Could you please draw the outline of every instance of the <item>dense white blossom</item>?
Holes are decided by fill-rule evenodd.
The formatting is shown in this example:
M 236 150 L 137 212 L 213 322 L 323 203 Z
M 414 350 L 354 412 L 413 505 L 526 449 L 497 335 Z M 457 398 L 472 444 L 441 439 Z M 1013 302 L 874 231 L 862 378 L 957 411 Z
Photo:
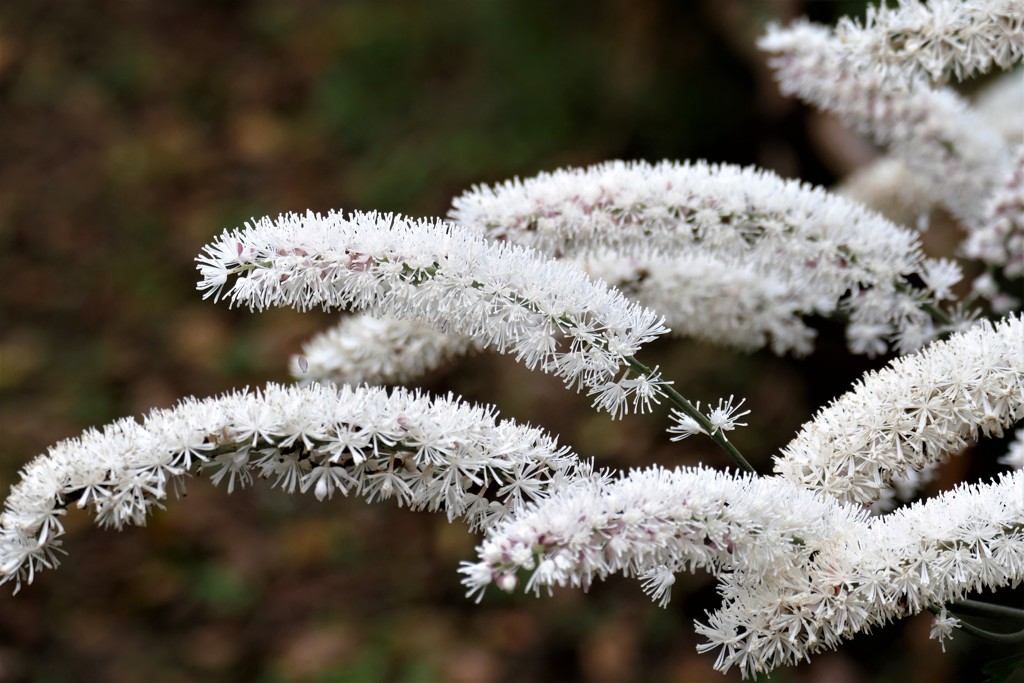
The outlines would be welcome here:
M 174 491 L 183 489 L 184 478 L 197 469 L 213 470 L 214 483 L 224 483 L 229 491 L 260 476 L 289 493 L 311 490 L 320 501 L 335 494 L 365 497 L 368 501 L 391 499 L 412 509 L 444 510 L 450 520 L 462 518 L 473 528 L 483 528 L 530 502 L 583 479 L 602 480 L 592 467 L 540 430 L 497 419 L 493 408 L 471 406 L 452 397 L 432 398 L 402 389 L 301 387 L 269 386 L 259 393 L 238 392 L 206 400 L 186 399 L 173 409 L 152 411 L 141 423 L 127 419 L 58 444 L 22 468 L 21 480 L 11 491 L 0 519 L 0 581 L 31 582 L 38 570 L 56 566 L 62 530 L 61 518 L 69 504 L 92 508 L 100 524 L 119 528 L 127 524 L 144 525 L 147 512 Z
M 836 192 L 881 213 L 897 223 L 922 229 L 928 227 L 929 217 L 934 207 L 942 203 L 942 198 L 937 188 L 917 176 L 905 162 L 893 156 L 883 156 L 873 162 L 855 170 L 844 178 L 835 189 Z M 974 110 L 1008 145 L 1024 145 L 1024 127 L 1021 120 L 1021 112 L 1024 108 L 1024 74 L 1018 69 L 986 84 L 973 99 Z
M 922 612 L 932 606 L 954 602 L 983 589 L 1019 586 L 1024 580 L 1024 472 L 1018 471 L 989 484 L 963 485 L 952 491 L 883 516 L 853 523 L 802 565 L 769 583 L 736 573 L 723 575 L 720 590 L 725 603 L 696 629 L 708 639 L 699 651 L 719 650 L 715 667 L 723 671 L 735 666 L 747 677 L 806 660 L 813 653 L 837 647 L 841 641 L 890 621 Z
M 661 314 L 674 337 L 687 337 L 749 351 L 768 346 L 776 353 L 806 354 L 812 350 L 815 333 L 800 317 L 809 313 L 828 314 L 836 304 L 809 290 L 739 258 L 721 260 L 705 255 L 674 258 L 659 255 L 623 257 L 610 251 L 571 260 L 592 277 L 616 287 L 628 298 Z M 301 381 L 329 381 L 343 383 L 405 383 L 482 346 L 475 338 L 441 332 L 421 322 L 354 314 L 307 342 L 292 363 L 292 376 Z M 929 321 L 919 321 L 925 339 L 936 331 Z M 915 319 L 924 315 L 916 310 Z
M 294 377 L 302 382 L 319 381 L 354 384 L 405 384 L 480 346 L 472 338 L 443 332 L 419 322 L 392 318 L 379 318 L 366 314 L 346 315 L 338 324 L 319 334 L 304 344 L 300 355 L 293 358 L 291 370 Z
M 772 55 L 771 62 L 784 94 L 797 96 L 837 115 L 850 126 L 870 135 L 908 165 L 963 222 L 969 223 L 981 214 L 986 197 L 1005 171 L 1010 159 L 1001 137 L 956 94 L 949 89 L 933 89 L 922 83 L 906 83 L 902 79 L 892 80 L 876 70 L 858 68 L 856 60 L 846 59 L 843 42 L 827 28 L 799 20 L 786 28 L 772 26 L 759 42 L 760 47 Z
M 804 659 L 872 627 L 959 599 L 979 589 L 1019 585 L 1024 579 L 1024 471 L 987 485 L 966 486 L 884 517 L 867 518 L 861 508 L 804 490 L 777 478 L 736 477 L 703 469 L 672 471 L 655 468 L 575 489 L 530 506 L 491 528 L 478 550 L 479 561 L 461 567 L 469 593 L 479 595 L 492 583 L 507 591 L 518 586 L 517 572 L 528 571 L 527 591 L 566 585 L 586 588 L 595 580 L 616 572 L 641 578 L 646 592 L 664 605 L 675 572 L 705 568 L 719 577 L 724 603 L 697 631 L 709 639 L 698 650 L 720 650 L 715 667 L 724 671 L 736 665 L 746 677 Z
M 575 389 L 614 386 L 630 358 L 645 343 L 668 331 L 654 312 L 633 303 L 603 283 L 593 281 L 577 268 L 516 245 L 491 243 L 463 228 L 436 221 L 414 220 L 388 214 L 364 213 L 318 215 L 311 212 L 304 215 L 286 214 L 273 221 L 266 217 L 242 230 L 226 231 L 197 259 L 202 277 L 198 287 L 215 298 L 223 295 L 234 303 L 258 309 L 276 306 L 366 309 L 376 315 L 421 321 L 441 331 L 473 337 L 481 345 L 512 354 L 527 366 L 554 373 Z M 629 395 L 611 406 L 601 391 L 594 402 L 620 413 Z
M 1005 281 L 1020 281 L 1024 276 L 1024 145 L 1019 145 L 1015 150 L 1013 163 L 1008 169 L 1000 184 L 993 188 L 982 216 L 972 228 L 962 248 L 963 252 L 967 257 L 981 261 L 998 272 Z M 996 286 L 989 275 L 988 281 L 993 283 L 990 287 L 976 281 L 974 290 L 997 303 L 1002 296 L 1002 303 L 995 307 L 1006 309 L 1019 307 L 1021 291 L 1018 285 L 1011 294 Z
M 491 238 L 529 245 L 555 255 L 580 258 L 588 272 L 617 286 L 697 335 L 752 349 L 770 342 L 776 351 L 808 352 L 811 336 L 799 317 L 847 309 L 861 336 L 870 329 L 870 343 L 851 342 L 851 347 L 870 353 L 885 351 L 894 339 L 902 352 L 910 339 L 922 344 L 937 333 L 921 306 L 934 300 L 931 292 L 912 290 L 904 279 L 926 268 L 917 235 L 854 203 L 813 186 L 780 178 L 763 170 L 726 165 L 630 162 L 615 161 L 583 169 L 565 169 L 492 187 L 478 186 L 454 200 L 451 218 Z
M 715 574 L 740 572 L 770 583 L 772 577 L 809 558 L 865 517 L 864 512 L 777 479 L 734 475 L 700 467 L 670 470 L 657 467 L 645 470 L 635 470 L 612 481 L 595 481 L 531 506 L 491 528 L 478 550 L 479 562 L 465 564 L 461 570 L 469 594 L 480 594 L 492 583 L 502 586 L 501 578 L 525 570 L 531 574 L 525 588 L 536 591 L 554 586 L 587 586 L 613 573 L 638 576 L 654 572 L 706 569 Z M 657 590 L 668 586 L 664 580 L 652 584 Z M 655 598 L 664 601 L 665 595 L 659 591 Z
M 600 253 L 576 257 L 575 261 L 587 273 L 616 287 L 627 297 L 664 315 L 673 336 L 693 338 L 746 351 L 753 351 L 767 346 L 776 354 L 792 353 L 802 355 L 812 351 L 815 331 L 805 323 L 803 317 L 810 314 L 827 315 L 835 311 L 842 284 L 834 280 L 812 288 L 804 278 L 793 278 L 788 270 L 775 268 L 771 263 L 738 256 L 719 256 L 703 251 L 673 256 L 656 253 L 637 253 L 626 256 L 606 249 Z M 916 306 L 901 323 L 929 327 L 926 317 Z M 903 293 L 894 293 L 894 297 L 905 298 Z
M 613 162 L 472 189 L 454 200 L 450 223 L 374 213 L 285 215 L 222 233 L 197 259 L 204 296 L 250 307 L 344 308 L 358 311 L 305 345 L 292 368 L 302 385 L 194 399 L 61 442 L 23 468 L 0 513 L 0 583 L 31 583 L 38 571 L 59 564 L 65 515 L 72 504 L 91 511 L 101 526 L 139 525 L 200 471 L 229 493 L 262 478 L 286 492 L 392 500 L 409 509 L 439 511 L 486 535 L 460 573 L 468 594 L 480 600 L 488 587 L 539 593 L 561 586 L 583 587 L 616 573 L 636 578 L 652 600 L 665 607 L 679 573 L 704 569 L 716 578 L 722 605 L 697 624 L 701 652 L 717 652 L 716 668 L 750 677 L 798 662 L 893 620 L 932 610 L 931 636 L 944 643 L 959 626 L 955 603 L 976 592 L 1024 584 L 1024 316 L 974 324 L 974 313 L 952 303 L 962 267 L 952 260 L 924 258 L 919 235 L 848 199 L 762 170 L 704 163 Z M 891 154 L 847 186 L 852 196 L 896 208 L 905 222 L 922 228 L 936 202 L 949 207 L 969 234 L 960 252 L 988 268 L 973 285 L 997 313 L 1016 309 L 1024 264 L 1024 151 L 1020 71 L 1003 81 L 974 112 L 957 93 L 932 86 L 1018 63 L 1024 52 L 1024 0 L 901 0 L 829 29 L 802 20 L 761 38 L 785 93 L 799 95 L 888 146 Z M 469 350 L 492 348 L 559 377 L 613 417 L 669 403 L 672 441 L 704 433 L 746 465 L 726 436 L 749 412 L 733 395 L 701 410 L 633 356 L 642 345 L 668 332 L 749 350 L 768 347 L 777 353 L 809 353 L 815 333 L 804 319 L 836 314 L 845 318 L 848 347 L 857 354 L 909 353 L 866 375 L 807 423 L 774 460 L 775 477 L 692 468 L 600 471 L 539 429 L 499 420 L 494 409 L 414 392 L 353 385 L 405 382 Z M 1000 462 L 1013 468 L 989 483 L 968 484 L 885 514 L 896 498 L 909 499 L 945 460 L 981 436 L 999 437 L 1017 429 Z
M 897 475 L 938 462 L 968 445 L 978 434 L 1002 436 L 1003 430 L 1024 417 L 1024 323 L 1019 315 L 993 325 L 986 322 L 925 348 L 921 352 L 895 359 L 882 370 L 867 374 L 854 388 L 820 411 L 775 458 L 775 472 L 787 480 L 813 490 L 820 490 L 846 501 L 870 505 Z
M 926 3 L 918 0 L 900 0 L 897 6 L 869 5 L 863 22 L 844 17 L 835 26 L 836 51 L 853 69 L 877 73 L 884 79 L 912 81 L 919 78 L 941 83 L 951 76 L 958 80 L 989 71 L 994 67 L 1008 68 L 1019 62 L 1024 54 L 1024 0 L 930 0 Z
M 722 254 L 747 254 L 756 250 L 782 249 L 806 256 L 833 258 L 846 251 L 866 269 L 895 258 L 892 268 L 915 266 L 920 258 L 914 235 L 856 204 L 807 183 L 785 179 L 762 169 L 724 164 L 632 161 L 612 161 L 585 168 L 559 169 L 522 180 L 518 178 L 492 187 L 479 185 L 454 199 L 450 218 L 493 239 L 508 240 L 562 256 L 593 252 L 603 246 L 621 250 L 658 248 L 670 254 L 703 246 Z

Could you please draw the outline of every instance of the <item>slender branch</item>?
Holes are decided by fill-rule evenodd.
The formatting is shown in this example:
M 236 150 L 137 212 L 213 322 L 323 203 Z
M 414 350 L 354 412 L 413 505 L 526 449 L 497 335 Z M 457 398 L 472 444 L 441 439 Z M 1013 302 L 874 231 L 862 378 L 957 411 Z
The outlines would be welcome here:
M 923 311 L 928 314 L 937 322 L 948 327 L 954 324 L 953 319 L 936 304 L 926 300 L 917 302 L 918 307 Z M 896 282 L 896 289 L 902 293 L 910 295 L 914 293 L 912 287 L 908 284 L 904 282 Z
M 998 633 L 979 628 L 961 620 L 960 624 L 960 628 L 974 636 L 1000 643 L 1009 644 L 1024 644 L 1024 629 L 1016 632 L 1006 633 Z
M 749 473 L 757 475 L 757 471 L 753 468 L 735 446 L 729 442 L 722 431 L 717 429 L 714 425 L 683 396 L 676 391 L 671 385 L 665 384 L 660 387 L 674 404 L 687 415 L 695 420 L 702 428 L 719 446 L 725 450 L 742 469 Z M 631 355 L 625 359 L 630 368 L 648 377 L 654 377 L 654 371 Z
M 981 617 L 1008 619 L 1020 622 L 1024 622 L 1024 609 L 1001 605 L 971 600 L 963 600 L 946 606 L 949 611 L 953 611 L 959 614 Z

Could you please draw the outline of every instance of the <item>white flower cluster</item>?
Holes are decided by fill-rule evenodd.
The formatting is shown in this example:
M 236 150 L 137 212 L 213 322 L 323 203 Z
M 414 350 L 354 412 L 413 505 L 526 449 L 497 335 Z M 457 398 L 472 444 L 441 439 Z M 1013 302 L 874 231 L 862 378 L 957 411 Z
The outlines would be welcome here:
M 980 221 L 970 232 L 962 247 L 966 256 L 983 262 L 998 272 L 999 276 L 1008 281 L 1021 280 L 1024 276 L 1024 144 L 1016 148 L 1013 163 L 1002 182 L 992 193 Z M 991 273 L 985 273 L 974 281 L 975 292 L 991 300 L 995 310 L 1004 312 L 1020 306 L 1020 299 L 1005 292 L 996 282 Z
M 672 334 L 753 351 L 768 345 L 776 354 L 811 352 L 815 331 L 803 322 L 801 315 L 807 312 L 801 302 L 811 299 L 810 292 L 781 277 L 773 278 L 769 267 L 758 267 L 741 259 L 710 259 L 699 256 L 622 257 L 610 251 L 570 260 L 592 278 L 614 286 L 628 298 L 663 315 Z M 291 364 L 292 376 L 301 381 L 325 381 L 356 384 L 364 382 L 386 384 L 409 382 L 469 352 L 482 348 L 482 344 L 472 337 L 443 333 L 421 322 L 354 314 L 306 343 Z M 918 335 L 905 328 L 898 340 L 919 340 L 935 331 L 930 321 L 922 320 Z M 878 337 L 871 339 L 870 350 L 878 350 Z M 885 327 L 872 327 L 871 331 L 881 334 Z M 922 312 L 915 310 L 911 313 L 917 320 Z
M 1001 137 L 957 95 L 950 89 L 932 89 L 926 84 L 893 77 L 875 70 L 858 68 L 858 59 L 847 58 L 845 44 L 826 27 L 801 21 L 784 28 L 773 25 L 759 43 L 761 48 L 773 55 L 771 62 L 784 94 L 792 94 L 838 115 L 850 126 L 873 137 L 877 143 L 888 146 L 892 154 L 902 160 L 940 196 L 947 207 L 964 222 L 969 223 L 982 213 L 986 197 L 1005 172 L 1009 158 Z
M 848 502 L 867 504 L 874 502 L 897 476 L 912 470 L 918 471 L 963 449 L 980 433 L 1002 437 L 1003 430 L 1024 417 L 1024 319 L 1016 315 L 993 325 L 987 322 L 932 345 L 918 353 L 894 359 L 885 369 L 867 374 L 854 389 L 836 399 L 803 428 L 775 460 L 775 472 L 783 478 L 808 489 L 818 490 Z
M 635 392 L 621 391 L 628 379 L 627 362 L 643 344 L 668 331 L 654 312 L 630 302 L 604 283 L 592 281 L 578 269 L 519 246 L 492 243 L 475 234 L 443 222 L 407 219 L 387 214 L 365 213 L 319 215 L 283 215 L 276 221 L 265 218 L 241 231 L 226 231 L 197 259 L 202 278 L 198 286 L 208 296 L 222 296 L 256 310 L 276 306 L 366 309 L 375 315 L 420 321 L 445 332 L 474 337 L 480 345 L 515 355 L 517 360 L 563 378 L 567 386 L 589 389 L 597 405 L 619 415 Z
M 641 578 L 652 597 L 666 604 L 674 572 L 704 568 L 718 576 L 725 604 L 696 629 L 708 639 L 698 650 L 719 650 L 716 668 L 725 671 L 736 665 L 746 677 L 800 661 L 872 627 L 963 597 L 974 590 L 1019 585 L 1024 579 L 1024 471 L 987 485 L 965 487 L 884 517 L 869 519 L 860 506 L 845 504 L 778 479 L 735 477 L 704 469 L 670 471 L 654 468 L 577 488 L 534 505 L 491 528 L 478 550 L 479 561 L 461 568 L 469 593 L 479 595 L 491 584 L 509 592 L 519 584 L 518 572 L 528 571 L 527 591 L 557 586 L 586 586 L 614 572 Z
M 291 368 L 292 375 L 301 382 L 325 381 L 343 384 L 403 384 L 413 381 L 419 377 L 470 351 L 479 349 L 480 345 L 473 338 L 452 334 L 447 334 L 420 322 L 390 318 L 379 318 L 366 314 L 354 314 L 346 316 L 335 326 L 319 334 L 303 345 L 301 354 L 292 359 Z
M 769 345 L 776 354 L 811 352 L 815 333 L 803 320 L 805 315 L 834 313 L 838 307 L 851 313 L 850 344 L 855 353 L 885 353 L 891 340 L 899 351 L 914 350 L 941 332 L 921 306 L 951 296 L 950 288 L 960 277 L 958 269 L 922 258 L 918 236 L 853 203 L 815 188 L 762 171 L 726 165 L 614 162 L 589 168 L 562 170 L 492 188 L 478 187 L 454 200 L 453 219 L 490 238 L 522 244 L 564 257 L 596 279 L 616 287 L 630 299 L 663 315 L 672 333 L 752 351 Z M 463 335 L 441 334 L 429 324 L 371 317 L 351 317 L 309 343 L 301 354 L 306 366 L 292 362 L 293 375 L 302 380 L 404 382 L 486 342 Z M 932 289 L 912 290 L 903 278 L 916 273 Z
M 906 162 L 892 156 L 883 156 L 873 162 L 858 168 L 841 180 L 835 191 L 882 214 L 901 225 L 927 227 L 932 210 L 943 202 L 938 190 L 913 172 Z M 1024 105 L 1024 76 L 1018 71 L 1003 74 L 984 85 L 972 100 L 973 108 L 986 124 L 1011 146 L 1024 144 L 1024 128 L 1021 124 L 1020 112 Z
M 583 169 L 565 169 L 492 187 L 478 186 L 454 200 L 451 218 L 491 238 L 529 245 L 555 255 L 576 257 L 596 276 L 616 284 L 690 333 L 749 349 L 771 343 L 774 350 L 808 352 L 812 335 L 799 318 L 804 315 L 830 314 L 840 307 L 851 315 L 850 343 L 855 352 L 881 353 L 892 340 L 902 352 L 917 348 L 937 334 L 931 319 L 920 306 L 946 297 L 960 274 L 952 271 L 930 291 L 912 291 L 903 278 L 926 270 L 929 262 L 922 256 L 917 235 L 852 202 L 803 183 L 783 179 L 763 170 L 726 165 L 631 162 L 615 161 Z
M 499 521 L 528 502 L 603 476 L 541 430 L 497 420 L 493 409 L 468 405 L 454 398 L 431 398 L 402 389 L 301 387 L 269 386 L 260 393 L 241 392 L 204 400 L 187 399 L 173 409 L 153 411 L 141 424 L 129 418 L 57 445 L 22 469 L 20 483 L 12 489 L 0 519 L 0 581 L 31 582 L 39 569 L 56 567 L 62 529 L 61 519 L 69 503 L 91 508 L 102 526 L 144 525 L 147 512 L 167 497 L 169 489 L 180 492 L 190 471 L 212 469 L 214 483 L 226 482 L 228 493 L 260 476 L 288 493 L 312 491 L 320 501 L 338 494 L 364 497 L 369 501 L 388 498 L 412 509 L 445 510 L 449 520 L 462 518 L 475 530 Z
M 836 302 L 803 287 L 795 280 L 768 263 L 751 261 L 739 256 L 712 256 L 703 252 L 673 256 L 656 254 L 622 256 L 611 251 L 604 251 L 596 254 L 578 257 L 575 262 L 590 275 L 615 286 L 628 297 L 663 314 L 674 336 L 692 338 L 712 343 L 728 345 L 739 350 L 752 351 L 768 346 L 778 355 L 789 353 L 803 355 L 812 351 L 816 331 L 804 322 L 803 316 L 818 308 L 821 314 L 834 310 Z M 915 308 L 910 314 L 918 324 L 919 336 L 931 335 L 932 324 Z
M 820 551 L 820 545 L 865 517 L 863 511 L 845 507 L 781 480 L 729 474 L 704 468 L 667 470 L 656 468 L 637 470 L 612 481 L 597 481 L 533 506 L 492 528 L 478 549 L 479 563 L 465 563 L 461 570 L 469 593 L 480 595 L 491 583 L 508 592 L 517 586 L 516 573 L 523 569 L 532 573 L 525 589 L 539 592 L 542 587 L 563 586 L 588 587 L 593 581 L 617 572 L 636 577 L 665 568 L 672 572 L 702 568 L 719 573 L 740 572 L 764 580 L 786 570 L 787 565 Z M 654 590 L 651 597 L 667 602 L 664 583 Z M 787 503 L 783 509 L 776 503 L 783 498 Z
M 747 678 L 780 666 L 806 661 L 813 653 L 836 648 L 842 641 L 890 621 L 925 611 L 931 606 L 955 602 L 978 590 L 1020 586 L 1024 579 L 1024 472 L 1018 471 L 989 484 L 962 486 L 935 498 L 846 528 L 808 562 L 774 581 L 753 582 L 738 574 L 722 576 L 723 607 L 709 615 L 707 624 L 697 624 L 697 631 L 709 641 L 697 647 L 699 651 L 719 650 L 715 667 L 723 671 L 736 665 Z
M 994 67 L 1007 68 L 1018 62 L 1024 54 L 1024 2 L 1020 0 L 931 0 L 926 4 L 917 0 L 900 0 L 896 7 L 869 5 L 863 23 L 847 18 L 840 19 L 835 29 L 837 50 L 852 68 L 864 72 L 877 72 L 884 78 L 913 80 L 917 79 L 941 83 L 951 75 L 958 81 L 990 70 Z

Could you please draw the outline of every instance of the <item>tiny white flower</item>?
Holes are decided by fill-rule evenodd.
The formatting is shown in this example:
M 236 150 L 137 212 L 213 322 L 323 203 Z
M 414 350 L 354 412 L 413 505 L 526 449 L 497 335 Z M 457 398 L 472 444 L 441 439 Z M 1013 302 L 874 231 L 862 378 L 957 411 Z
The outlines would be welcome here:
M 716 408 L 712 409 L 708 415 L 708 419 L 714 427 L 714 431 L 724 432 L 733 430 L 738 426 L 747 426 L 747 423 L 739 422 L 737 420 L 751 413 L 750 409 L 740 412 L 740 409 L 745 401 L 745 399 L 741 399 L 739 403 L 733 406 L 734 396 L 731 394 L 727 400 L 720 399 Z
M 945 652 L 945 642 L 953 637 L 953 630 L 960 628 L 960 620 L 950 615 L 944 606 L 937 615 L 933 618 L 929 635 L 930 639 L 935 639 L 939 640 L 943 652 Z
M 677 409 L 673 408 L 670 413 L 670 417 L 673 423 L 666 431 L 674 436 L 670 437 L 672 441 L 680 441 L 696 434 L 702 434 L 706 432 L 694 418 Z M 699 412 L 700 408 L 700 403 L 698 402 L 695 407 Z
M 962 277 L 962 272 L 958 264 L 948 259 L 925 260 L 922 279 L 928 289 L 932 291 L 937 300 L 953 299 L 952 288 Z
M 640 575 L 643 589 L 651 598 L 657 602 L 660 607 L 667 607 L 671 599 L 671 588 L 674 584 L 676 580 L 675 575 L 667 566 L 661 566 L 647 571 Z

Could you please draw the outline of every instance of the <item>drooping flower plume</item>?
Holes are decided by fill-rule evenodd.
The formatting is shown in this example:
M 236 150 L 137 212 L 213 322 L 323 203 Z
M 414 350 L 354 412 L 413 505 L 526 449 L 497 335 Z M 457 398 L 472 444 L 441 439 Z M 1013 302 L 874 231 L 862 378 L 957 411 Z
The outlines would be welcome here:
M 942 83 L 1012 66 L 1024 56 L 1023 0 L 901 1 L 830 29 L 804 21 L 770 29 L 762 41 L 785 93 L 796 94 L 868 134 L 892 154 L 846 187 L 853 196 L 895 204 L 905 223 L 924 226 L 933 204 L 944 203 L 968 235 L 957 253 L 985 268 L 973 288 L 1002 319 L 991 323 L 957 301 L 962 270 L 977 276 L 978 266 L 924 255 L 919 234 L 835 193 L 752 168 L 698 163 L 611 162 L 474 188 L 454 200 L 449 222 L 375 213 L 285 214 L 221 233 L 197 259 L 203 296 L 260 311 L 273 306 L 355 311 L 306 345 L 292 363 L 298 384 L 182 402 L 138 421 L 125 419 L 56 445 L 24 467 L 0 514 L 0 582 L 20 587 L 59 563 L 65 516 L 72 505 L 89 510 L 107 528 L 138 524 L 200 472 L 230 492 L 261 478 L 288 493 L 387 499 L 416 510 L 441 511 L 484 535 L 474 560 L 459 569 L 468 594 L 480 600 L 491 585 L 503 591 L 583 587 L 616 573 L 632 577 L 664 607 L 680 574 L 704 569 L 714 577 L 723 603 L 695 626 L 718 669 L 750 677 L 798 662 L 888 622 L 930 610 L 933 638 L 973 629 L 962 601 L 971 593 L 1024 584 L 1024 325 L 1016 286 L 1024 272 L 1024 165 L 1018 77 L 987 119 Z M 539 429 L 499 420 L 494 409 L 413 392 L 355 385 L 406 382 L 464 353 L 487 349 L 509 354 L 527 366 L 554 374 L 614 419 L 630 412 L 667 411 L 671 442 L 702 433 L 729 453 L 745 474 L 686 467 L 604 472 Z M 774 460 L 775 476 L 758 476 L 727 435 L 757 418 L 735 394 L 703 408 L 635 355 L 645 344 L 670 333 L 743 349 L 805 354 L 813 350 L 813 316 L 839 318 L 851 353 L 903 355 L 872 371 L 810 419 Z M 906 501 L 944 461 L 982 437 L 1001 437 L 1016 429 L 999 464 L 1011 467 L 991 482 L 969 483 L 883 515 L 899 493 Z M 1024 611 L 1000 605 L 1001 614 L 1024 621 Z
M 851 348 L 858 352 L 883 353 L 890 339 L 903 351 L 914 350 L 937 334 L 931 318 L 921 307 L 948 298 L 948 291 L 917 290 L 905 278 L 925 271 L 930 262 L 923 257 L 917 235 L 852 202 L 810 185 L 785 180 L 763 170 L 727 165 L 611 162 L 583 169 L 565 169 L 491 187 L 478 186 L 454 200 L 451 218 L 493 239 L 529 245 L 551 254 L 579 258 L 590 272 L 621 287 L 672 320 L 690 320 L 688 329 L 697 330 L 692 311 L 711 321 L 705 336 L 748 348 L 766 345 L 769 338 L 777 350 L 809 351 L 809 334 L 799 326 L 800 316 L 847 311 L 851 317 Z
M 119 528 L 127 524 L 143 525 L 151 508 L 160 507 L 170 492 L 182 492 L 187 477 L 199 470 L 213 470 L 212 479 L 230 490 L 249 484 L 256 476 L 289 493 L 312 491 L 320 501 L 337 494 L 363 497 L 370 501 L 390 498 L 411 509 L 444 510 L 450 520 L 462 518 L 473 528 L 482 528 L 498 521 L 525 504 L 581 479 L 601 479 L 590 466 L 538 429 L 497 420 L 492 408 L 470 406 L 452 397 L 432 398 L 402 389 L 302 387 L 269 386 L 259 393 L 238 392 L 206 400 L 186 399 L 173 409 L 154 411 L 141 422 L 126 419 L 59 444 L 24 467 L 20 482 L 8 495 L 0 522 L 0 582 L 31 583 L 38 571 L 58 565 L 62 519 L 69 504 L 91 509 L 101 525 Z
M 461 568 L 469 594 L 479 595 L 490 585 L 513 591 L 520 572 L 527 572 L 526 590 L 566 586 L 584 587 L 614 572 L 644 578 L 645 590 L 664 605 L 674 572 L 703 568 L 719 577 L 725 604 L 696 629 L 709 640 L 697 649 L 719 651 L 715 667 L 723 671 L 737 666 L 748 677 L 803 660 L 873 626 L 923 611 L 930 605 L 952 602 L 980 589 L 1019 585 L 1024 579 L 1024 473 L 1018 472 L 986 485 L 965 486 L 922 504 L 871 520 L 859 509 L 777 479 L 733 477 L 705 469 L 670 471 L 655 468 L 584 486 L 527 507 L 510 519 L 492 527 L 478 549 L 479 561 Z
M 932 345 L 917 354 L 897 358 L 884 369 L 868 374 L 856 386 L 817 414 L 775 460 L 775 472 L 782 478 L 812 490 L 819 490 L 845 501 L 868 505 L 877 499 L 895 476 L 938 462 L 968 446 L 979 434 L 1002 437 L 1003 431 L 1024 417 L 1024 320 L 1016 315 L 993 325 L 986 322 Z
M 475 338 L 480 345 L 512 354 L 529 368 L 539 368 L 563 378 L 567 386 L 587 389 L 601 398 L 605 388 L 617 386 L 628 360 L 644 344 L 667 332 L 658 314 L 626 300 L 621 294 L 573 267 L 518 246 L 491 243 L 461 228 L 436 221 L 414 220 L 383 214 L 282 215 L 275 221 L 265 218 L 241 230 L 226 231 L 197 259 L 202 277 L 198 287 L 217 300 L 220 296 L 255 310 L 275 306 L 365 309 L 373 314 L 423 322 L 441 331 Z M 627 395 L 613 405 L 620 412 Z
M 725 599 L 723 607 L 710 615 L 706 624 L 697 624 L 697 632 L 709 640 L 697 649 L 718 652 L 715 667 L 723 672 L 737 666 L 746 677 L 805 661 L 816 652 L 834 649 L 844 640 L 890 621 L 923 612 L 931 606 L 953 603 L 978 590 L 1019 586 L 1024 580 L 1024 472 L 1017 471 L 988 484 L 964 485 L 943 495 L 881 517 L 852 524 L 801 566 L 771 582 L 752 581 L 739 573 L 725 576 L 720 591 Z
M 493 527 L 478 549 L 479 561 L 461 568 L 469 594 L 480 594 L 492 583 L 505 590 L 513 589 L 518 571 L 529 571 L 526 589 L 535 591 L 556 586 L 588 587 L 593 581 L 617 572 L 636 577 L 668 567 L 672 572 L 704 568 L 716 574 L 739 571 L 769 582 L 771 577 L 819 552 L 822 546 L 864 517 L 863 511 L 814 494 L 782 480 L 728 474 L 704 468 L 670 470 L 655 468 L 633 471 L 613 481 L 595 481 L 536 505 Z
M 843 40 L 825 27 L 800 20 L 784 28 L 772 26 L 758 44 L 770 55 L 782 93 L 794 95 L 836 115 L 853 128 L 869 135 L 903 161 L 939 195 L 947 207 L 963 221 L 970 222 L 981 214 L 987 194 L 1005 172 L 1010 159 L 999 134 L 974 113 L 963 99 L 951 90 L 932 88 L 921 82 L 910 82 L 886 72 L 859 69 L 857 59 L 849 58 Z

